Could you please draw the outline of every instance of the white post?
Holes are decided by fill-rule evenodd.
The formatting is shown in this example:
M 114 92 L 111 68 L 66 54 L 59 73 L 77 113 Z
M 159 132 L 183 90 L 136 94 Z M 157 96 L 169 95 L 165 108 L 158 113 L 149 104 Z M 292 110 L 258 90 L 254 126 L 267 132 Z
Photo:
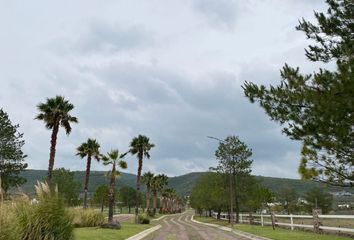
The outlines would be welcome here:
M 243 223 L 242 214 L 241 212 L 240 215 L 240 223 Z
M 261 225 L 263 228 L 264 225 L 263 214 L 261 212 Z
M 291 225 L 291 230 L 294 230 L 293 221 L 293 216 L 291 213 L 290 217 Z

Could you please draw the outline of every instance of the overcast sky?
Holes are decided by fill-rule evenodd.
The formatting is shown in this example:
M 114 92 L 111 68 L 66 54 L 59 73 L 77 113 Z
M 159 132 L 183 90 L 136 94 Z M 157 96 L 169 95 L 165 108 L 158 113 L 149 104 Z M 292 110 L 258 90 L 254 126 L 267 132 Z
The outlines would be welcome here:
M 303 50 L 309 43 L 303 33 L 294 30 L 300 18 L 313 19 L 313 10 L 325 10 L 325 4 L 319 0 L 252 0 L 248 1 L 216 0 L 181 0 L 119 1 L 115 0 L 79 1 L 0 1 L 0 104 L 14 123 L 18 123 L 26 141 L 24 150 L 28 157 L 29 168 L 46 169 L 48 164 L 50 131 L 46 130 L 43 123 L 32 119 L 37 115 L 36 104 L 56 95 L 63 95 L 75 105 L 73 113 L 79 120 L 79 124 L 73 126 L 72 134 L 68 137 L 61 131 L 58 140 L 55 167 L 65 167 L 74 170 L 84 170 L 86 162 L 75 156 L 75 148 L 89 137 L 98 139 L 104 153 L 114 147 L 126 152 L 131 139 L 139 133 L 147 135 L 156 146 L 151 152 L 151 159 L 144 161 L 143 169 L 174 176 L 194 171 L 203 171 L 216 164 L 214 154 L 218 143 L 207 138 L 208 135 L 224 138 L 228 135 L 238 135 L 253 151 L 253 173 L 258 175 L 297 178 L 300 145 L 281 134 L 281 127 L 268 118 L 257 104 L 251 104 L 244 96 L 241 86 L 245 80 L 265 84 L 280 82 L 279 71 L 285 62 L 293 66 L 299 66 L 303 72 L 311 72 L 317 67 L 307 62 Z M 128 156 L 128 172 L 136 173 L 135 157 Z M 103 170 L 107 168 L 96 162 L 92 170 Z

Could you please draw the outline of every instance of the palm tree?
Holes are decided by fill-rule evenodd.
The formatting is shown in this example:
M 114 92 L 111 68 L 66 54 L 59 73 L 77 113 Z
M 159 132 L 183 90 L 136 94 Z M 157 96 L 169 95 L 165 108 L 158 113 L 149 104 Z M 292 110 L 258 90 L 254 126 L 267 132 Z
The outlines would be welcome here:
M 126 154 L 119 154 L 119 150 L 110 150 L 112 151 L 108 152 L 106 156 L 102 156 L 103 164 L 106 165 L 112 165 L 112 169 L 109 173 L 110 179 L 109 200 L 109 202 L 108 223 L 112 225 L 114 224 L 113 219 L 113 210 L 115 202 L 115 185 L 116 177 L 120 175 L 120 173 L 117 169 L 117 167 L 119 167 L 123 169 L 127 169 L 127 164 L 123 159 Z
M 138 209 L 138 205 L 140 189 L 141 171 L 142 171 L 143 159 L 145 157 L 149 159 L 150 157 L 149 151 L 155 146 L 155 145 L 149 142 L 149 138 L 143 135 L 138 135 L 138 137 L 134 137 L 131 142 L 130 144 L 130 148 L 129 152 L 133 155 L 137 155 L 138 161 L 138 165 L 137 180 L 136 184 L 137 192 L 136 201 L 135 216 L 136 214 L 135 221 L 137 222 Z
M 158 193 L 161 192 L 168 183 L 168 178 L 167 176 L 163 174 L 158 174 L 160 175 L 155 176 L 153 180 L 152 188 L 153 196 L 153 215 L 155 215 L 156 214 L 157 204 Z
M 87 142 L 82 143 L 77 149 L 77 153 L 76 155 L 80 156 L 82 158 L 87 157 L 86 172 L 84 190 L 84 200 L 83 207 L 87 209 L 87 196 L 89 179 L 90 175 L 91 161 L 92 157 L 96 159 L 98 162 L 100 159 L 100 152 L 99 150 L 100 146 L 98 142 L 94 139 L 93 139 L 88 138 Z
M 74 109 L 74 105 L 72 104 L 62 96 L 57 96 L 53 98 L 47 98 L 45 103 L 38 104 L 37 108 L 40 113 L 36 117 L 35 119 L 44 121 L 46 128 L 52 130 L 51 139 L 51 143 L 49 160 L 48 169 L 48 181 L 51 182 L 55 156 L 56 148 L 57 137 L 59 130 L 60 126 L 64 128 L 67 135 L 69 135 L 72 129 L 70 123 L 77 123 L 78 121 L 76 117 L 70 115 L 70 111 Z
M 154 175 L 154 174 L 149 171 L 149 172 L 144 173 L 141 179 L 141 182 L 146 184 L 146 206 L 148 214 L 150 214 L 150 202 L 151 188 L 153 183 Z

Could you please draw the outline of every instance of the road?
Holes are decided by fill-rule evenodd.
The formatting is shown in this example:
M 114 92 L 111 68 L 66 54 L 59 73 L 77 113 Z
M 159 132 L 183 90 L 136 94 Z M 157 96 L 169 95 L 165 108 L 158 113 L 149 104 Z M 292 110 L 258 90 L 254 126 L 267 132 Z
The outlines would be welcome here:
M 206 226 L 201 224 L 195 223 L 191 221 L 192 213 L 190 211 L 182 214 L 165 217 L 157 222 L 163 226 L 157 231 L 144 238 L 143 240 L 245 240 L 249 240 L 249 238 L 240 237 L 231 232 L 225 231 L 214 227 Z

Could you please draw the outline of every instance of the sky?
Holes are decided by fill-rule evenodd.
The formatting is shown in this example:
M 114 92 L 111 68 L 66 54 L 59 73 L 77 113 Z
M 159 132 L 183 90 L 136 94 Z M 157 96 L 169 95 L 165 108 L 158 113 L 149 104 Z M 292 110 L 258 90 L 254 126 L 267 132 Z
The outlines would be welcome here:
M 318 66 L 307 61 L 304 55 L 304 49 L 309 43 L 304 34 L 294 29 L 301 17 L 313 21 L 313 12 L 327 9 L 323 0 L 170 0 L 130 1 L 107 0 L 47 1 L 43 0 L 25 1 L 10 1 L 0 0 L 0 99 L 0 107 L 8 113 L 13 123 L 19 124 L 26 143 L 23 150 L 28 155 L 26 159 L 31 169 L 47 169 L 51 134 L 40 121 L 34 120 L 37 113 L 36 106 L 48 97 L 63 95 L 75 105 L 72 115 L 77 116 L 80 123 L 73 125 L 73 132 L 67 137 L 62 129 L 58 138 L 55 166 L 79 170 L 85 170 L 85 160 L 75 156 L 77 146 L 89 138 L 95 138 L 100 144 L 103 153 L 116 148 L 123 152 L 127 151 L 131 139 L 139 134 L 147 135 L 156 146 L 151 151 L 151 159 L 144 161 L 143 170 L 175 176 L 197 171 L 204 171 L 217 164 L 214 155 L 218 143 L 207 136 L 222 138 L 235 134 L 253 150 L 253 174 L 276 177 L 299 178 L 297 171 L 300 157 L 300 144 L 290 140 L 281 133 L 281 126 L 270 120 L 258 104 L 251 104 L 245 96 L 241 86 L 246 81 L 267 85 L 280 83 L 280 70 L 285 63 L 300 68 L 302 72 L 312 73 Z M 128 172 L 136 173 L 137 161 L 134 156 L 127 156 Z M 95 162 L 91 170 L 107 170 L 104 165 Z

